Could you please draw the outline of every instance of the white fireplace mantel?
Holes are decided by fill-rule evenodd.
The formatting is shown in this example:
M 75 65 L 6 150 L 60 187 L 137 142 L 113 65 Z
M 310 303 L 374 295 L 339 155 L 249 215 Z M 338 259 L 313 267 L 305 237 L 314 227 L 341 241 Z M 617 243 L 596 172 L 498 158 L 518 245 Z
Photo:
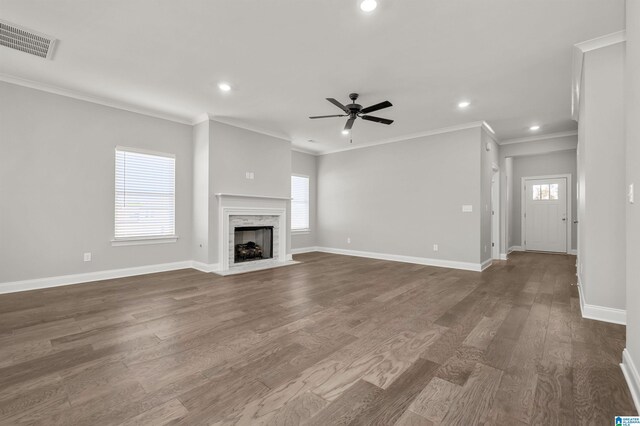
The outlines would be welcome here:
M 273 263 L 275 267 L 279 263 L 287 263 L 286 246 L 288 225 L 287 218 L 287 209 L 290 198 L 280 197 L 257 196 L 234 194 L 214 194 L 219 198 L 218 209 L 219 248 L 218 251 L 219 270 L 223 274 L 233 268 L 229 261 L 230 231 L 230 216 L 276 216 L 279 230 L 278 252 L 274 252 L 274 258 L 271 262 L 266 261 L 255 261 L 256 267 L 261 263 Z

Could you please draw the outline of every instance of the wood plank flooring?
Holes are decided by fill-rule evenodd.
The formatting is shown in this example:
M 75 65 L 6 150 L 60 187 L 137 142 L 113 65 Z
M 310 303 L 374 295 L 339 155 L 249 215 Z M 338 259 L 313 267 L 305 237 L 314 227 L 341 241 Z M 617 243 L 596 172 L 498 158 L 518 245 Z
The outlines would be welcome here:
M 318 253 L 295 256 L 302 264 L 230 277 L 184 270 L 0 296 L 0 425 L 32 424 L 45 425 L 198 425 L 205 424 L 326 425 L 341 424 L 364 425 L 610 425 L 615 415 L 637 415 L 618 363 L 625 344 L 625 327 L 581 319 L 573 256 L 518 253 L 480 273 Z

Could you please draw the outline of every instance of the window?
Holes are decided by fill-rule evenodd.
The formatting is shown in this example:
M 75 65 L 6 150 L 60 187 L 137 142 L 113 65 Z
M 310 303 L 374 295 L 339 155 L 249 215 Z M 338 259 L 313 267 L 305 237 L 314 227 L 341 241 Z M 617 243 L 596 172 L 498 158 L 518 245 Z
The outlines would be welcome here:
M 542 185 L 532 185 L 533 195 L 533 200 L 558 200 L 558 192 L 559 184 L 544 184 Z
M 160 238 L 175 241 L 175 158 L 172 154 L 151 153 L 128 148 L 117 147 L 115 153 L 115 237 L 114 242 L 132 240 L 152 240 Z
M 291 192 L 292 196 L 291 209 L 291 229 L 294 231 L 305 231 L 309 230 L 309 177 L 303 176 L 298 176 L 294 175 L 291 179 Z

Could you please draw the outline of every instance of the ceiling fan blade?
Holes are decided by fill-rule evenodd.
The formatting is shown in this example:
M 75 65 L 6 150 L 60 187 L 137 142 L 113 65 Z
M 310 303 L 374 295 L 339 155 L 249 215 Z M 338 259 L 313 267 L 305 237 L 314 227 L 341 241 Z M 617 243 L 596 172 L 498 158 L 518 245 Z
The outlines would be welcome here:
M 373 116 L 364 115 L 360 117 L 364 120 L 376 122 L 388 125 L 393 124 L 394 120 L 387 119 Z
M 346 114 L 342 114 L 340 115 L 330 115 L 318 116 L 314 116 L 308 117 L 311 119 L 327 118 L 338 117 L 342 117 L 347 116 Z
M 344 130 L 348 130 L 347 131 L 351 130 L 352 127 L 354 123 L 355 119 L 355 117 L 352 117 L 348 119 L 345 125 Z
M 335 99 L 333 98 L 326 98 L 326 100 L 327 100 L 333 104 L 338 107 L 346 113 L 349 114 L 350 112 L 350 110 L 345 106 Z
M 384 101 L 377 104 L 368 107 L 361 110 L 360 112 L 364 114 L 365 114 L 393 106 L 389 101 Z

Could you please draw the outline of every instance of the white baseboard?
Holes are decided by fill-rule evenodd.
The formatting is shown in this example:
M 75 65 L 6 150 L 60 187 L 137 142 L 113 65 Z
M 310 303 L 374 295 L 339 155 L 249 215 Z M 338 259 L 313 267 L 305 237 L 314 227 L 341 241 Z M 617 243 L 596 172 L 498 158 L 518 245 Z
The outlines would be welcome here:
M 499 258 L 500 256 L 500 260 L 508 260 L 508 258 L 507 253 L 500 253 Z
M 626 347 L 623 352 L 623 361 L 620 365 L 627 383 L 629 387 L 632 397 L 634 403 L 637 411 L 640 411 L 640 375 L 636 366 L 634 363 L 630 353 Z
M 292 261 L 293 259 L 292 254 L 294 253 L 290 253 L 286 255 L 286 261 Z
M 206 264 L 202 262 L 196 261 L 191 261 L 191 267 L 202 272 L 211 273 L 209 272 L 214 272 L 219 270 L 219 264 L 215 263 L 216 264 Z
M 580 276 L 578 276 L 578 288 L 580 300 L 580 305 L 582 316 L 583 318 L 618 324 L 626 325 L 626 310 L 619 309 L 587 304 L 584 298 Z
M 577 250 L 575 249 L 569 249 L 567 252 L 567 254 L 572 255 L 577 255 Z
M 489 259 L 485 261 L 481 264 L 481 271 L 483 271 L 492 265 L 493 261 L 492 259 Z
M 167 271 L 189 268 L 193 267 L 193 261 L 183 261 L 177 262 L 126 268 L 59 276 L 17 281 L 0 283 L 0 294 L 32 290 L 98 281 Z
M 523 247 L 521 246 L 512 246 L 508 248 L 508 253 L 516 251 L 524 251 Z
M 314 246 L 313 247 L 297 248 L 292 248 L 291 251 L 292 254 L 299 254 L 312 252 L 319 251 L 318 248 L 319 247 Z
M 482 271 L 482 264 L 447 260 L 426 258 L 400 255 L 361 251 L 342 249 L 323 247 L 317 247 L 316 251 L 328 253 L 362 257 L 384 260 L 401 262 L 457 269 L 475 271 L 479 272 Z

